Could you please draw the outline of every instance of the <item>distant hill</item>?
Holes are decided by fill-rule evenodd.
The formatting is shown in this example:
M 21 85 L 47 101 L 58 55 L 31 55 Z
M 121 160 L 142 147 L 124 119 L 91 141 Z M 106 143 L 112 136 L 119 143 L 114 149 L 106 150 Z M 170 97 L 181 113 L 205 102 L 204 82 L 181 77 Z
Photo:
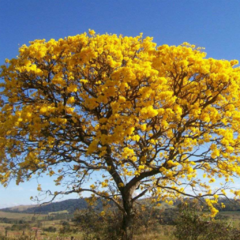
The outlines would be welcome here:
M 59 202 L 55 202 L 42 205 L 22 205 L 14 207 L 1 209 L 1 211 L 7 212 L 24 213 L 46 214 L 52 213 L 55 212 L 69 212 L 67 213 L 72 214 L 77 210 L 86 209 L 87 207 L 87 203 L 85 199 L 83 198 L 79 198 L 81 199 L 74 199 L 66 200 Z M 240 211 L 240 201 L 236 201 L 232 199 L 230 201 L 222 198 L 223 199 L 219 199 L 219 203 L 224 203 L 226 207 L 225 208 L 217 207 L 220 211 Z M 102 203 L 100 199 L 98 199 L 97 202 L 96 206 L 96 210 L 101 210 L 102 208 Z M 142 203 L 148 205 L 148 202 L 151 202 L 151 199 L 145 198 L 147 199 L 142 199 L 138 201 Z M 164 203 L 163 203 L 162 207 L 166 208 L 170 208 L 170 206 Z M 176 201 L 173 207 L 176 207 L 180 202 L 181 201 Z M 190 202 L 193 200 L 191 199 L 186 199 L 184 200 Z
M 7 211 L 11 212 L 9 211 L 16 212 L 21 212 L 28 209 L 36 207 L 36 205 L 19 205 L 17 206 L 12 207 L 1 209 L 0 210 L 1 211 Z
M 55 202 L 42 205 L 37 205 L 19 206 L 8 208 L 1 209 L 1 211 L 10 212 L 26 213 L 30 213 L 47 214 L 51 212 L 68 211 L 68 213 L 72 214 L 75 210 L 80 209 L 80 210 L 83 209 L 87 208 L 87 203 L 85 199 L 83 198 L 79 198 L 81 199 L 74 199 L 66 200 L 59 202 Z M 97 204 L 97 208 L 101 208 L 101 202 L 100 200 Z

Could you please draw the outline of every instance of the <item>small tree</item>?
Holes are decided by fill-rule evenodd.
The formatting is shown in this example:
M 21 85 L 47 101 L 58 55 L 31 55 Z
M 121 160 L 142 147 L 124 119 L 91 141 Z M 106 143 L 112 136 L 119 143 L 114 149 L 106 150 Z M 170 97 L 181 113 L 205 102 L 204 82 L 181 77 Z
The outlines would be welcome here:
M 118 208 L 106 205 L 107 206 L 104 206 L 101 212 L 97 211 L 96 209 L 89 205 L 87 209 L 79 210 L 75 211 L 73 219 L 74 225 L 78 227 L 79 230 L 83 232 L 84 238 L 85 239 L 101 239 L 112 240 L 119 239 L 119 234 L 121 227 L 121 215 Z
M 205 222 L 202 218 L 201 213 L 201 209 L 197 208 L 194 206 L 191 207 L 183 204 L 184 205 L 180 205 L 179 210 L 179 215 L 177 219 L 175 220 L 176 226 L 176 228 L 174 232 L 174 235 L 177 239 L 182 240 L 195 240 L 199 239 L 201 235 L 206 235 L 208 229 L 207 229 L 209 224 L 205 219 Z
M 174 236 L 179 240 L 216 240 L 214 239 L 223 240 L 235 240 L 239 239 L 240 235 L 240 231 L 230 226 L 230 224 L 226 222 L 222 221 L 216 221 L 212 219 L 208 221 L 204 218 L 204 214 L 200 211 L 202 210 L 196 206 L 192 206 L 182 205 L 179 210 L 179 214 L 176 220 L 176 228 L 174 232 Z
M 217 190 L 211 191 L 210 185 L 218 177 L 229 183 L 231 176 L 240 174 L 239 159 L 239 121 L 240 117 L 239 106 L 240 69 L 233 67 L 238 61 L 215 60 L 211 58 L 207 59 L 201 49 L 186 43 L 179 46 L 171 46 L 165 45 L 157 47 L 150 37 L 126 37 L 114 35 L 96 35 L 92 30 L 87 33 L 54 41 L 34 40 L 29 46 L 23 45 L 19 50 L 19 57 L 7 61 L 1 68 L 1 76 L 0 151 L 0 181 L 5 187 L 12 178 L 16 178 L 17 184 L 30 179 L 34 174 L 56 176 L 56 186 L 66 181 L 69 187 L 66 191 L 53 193 L 54 197 L 60 194 L 80 193 L 84 191 L 112 200 L 116 204 L 123 214 L 122 230 L 124 239 L 132 239 L 131 231 L 134 214 L 134 202 L 147 193 L 151 193 L 158 201 L 182 196 L 206 197 L 218 194 Z M 89 187 L 89 177 L 94 173 L 99 173 L 98 181 Z M 214 216 L 217 212 L 210 199 L 208 203 Z M 206 181 L 201 179 L 202 174 L 210 180 Z M 234 193 L 239 196 L 239 190 Z

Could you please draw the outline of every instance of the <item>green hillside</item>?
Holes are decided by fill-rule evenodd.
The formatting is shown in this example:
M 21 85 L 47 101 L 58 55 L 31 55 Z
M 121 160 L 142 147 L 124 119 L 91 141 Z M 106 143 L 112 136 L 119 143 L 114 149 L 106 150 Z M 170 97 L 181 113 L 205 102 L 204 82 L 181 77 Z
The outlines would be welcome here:
M 87 201 L 83 198 L 79 198 L 81 199 L 74 199 L 66 200 L 59 202 L 55 202 L 42 205 L 30 205 L 22 206 L 22 205 L 14 207 L 9 208 L 1 209 L 1 211 L 6 212 L 10 212 L 15 213 L 13 212 L 22 213 L 27 213 L 44 214 L 48 214 L 58 212 L 63 212 L 67 213 L 72 214 L 78 209 L 80 210 L 82 209 L 86 209 L 87 207 Z M 218 207 L 219 211 L 240 211 L 240 202 L 232 199 L 228 200 L 229 199 L 219 199 L 219 203 L 224 203 L 225 207 L 225 208 Z M 152 199 L 142 199 L 138 201 L 146 205 L 150 204 L 151 200 Z M 97 202 L 96 207 L 97 211 L 102 209 L 102 203 L 100 199 Z M 172 207 L 164 203 L 162 203 L 162 207 L 167 208 Z M 174 205 L 173 207 L 177 206 L 180 202 L 181 201 L 177 201 Z M 191 199 L 187 199 L 183 200 L 186 201 L 191 202 Z

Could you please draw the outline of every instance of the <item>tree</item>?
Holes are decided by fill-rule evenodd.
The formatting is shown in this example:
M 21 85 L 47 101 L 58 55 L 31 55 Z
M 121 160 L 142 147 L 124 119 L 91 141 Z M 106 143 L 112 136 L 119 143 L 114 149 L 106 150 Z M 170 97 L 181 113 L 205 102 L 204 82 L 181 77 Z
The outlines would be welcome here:
M 230 240 L 239 239 L 240 235 L 240 231 L 237 229 L 232 227 L 230 223 L 226 221 L 216 221 L 214 220 L 208 221 L 201 212 L 202 212 L 202 208 L 194 204 L 191 206 L 183 204 L 178 208 L 179 212 L 178 217 L 175 221 L 176 227 L 173 234 L 179 240 L 216 240 L 214 239 L 223 240 Z
M 65 178 L 69 187 L 66 191 L 53 193 L 53 195 L 87 191 L 91 192 L 96 196 L 104 197 L 113 201 L 123 213 L 123 239 L 131 239 L 131 227 L 134 215 L 134 202 L 149 192 L 155 197 L 156 201 L 173 199 L 183 196 L 193 196 L 197 198 L 215 196 L 207 201 L 213 217 L 217 212 L 213 205 L 217 200 L 217 193 L 225 195 L 224 189 L 211 190 L 211 184 L 218 178 L 222 178 L 224 182 L 230 182 L 232 176 L 239 176 L 240 172 L 239 141 L 240 118 L 239 105 L 240 68 L 236 67 L 237 61 L 207 59 L 203 50 L 187 43 L 177 46 L 164 45 L 157 47 L 150 37 L 127 37 L 106 34 L 97 36 L 92 29 L 89 33 L 57 40 L 34 40 L 29 46 L 23 45 L 19 50 L 19 57 L 7 61 L 1 68 L 1 100 L 0 147 L 1 151 L 0 170 L 1 183 L 6 186 L 11 179 L 16 178 L 17 184 L 30 179 L 34 174 L 56 176 L 56 185 L 63 183 Z M 88 184 L 89 178 L 94 173 L 99 173 L 97 184 Z M 202 179 L 202 175 L 209 178 L 208 182 Z M 240 195 L 236 189 L 235 196 Z

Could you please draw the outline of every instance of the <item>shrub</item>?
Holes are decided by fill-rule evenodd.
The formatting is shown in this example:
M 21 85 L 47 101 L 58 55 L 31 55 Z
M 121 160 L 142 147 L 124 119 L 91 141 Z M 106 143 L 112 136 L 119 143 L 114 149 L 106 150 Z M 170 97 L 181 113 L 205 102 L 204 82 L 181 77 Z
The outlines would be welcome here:
M 47 228 L 43 228 L 44 231 L 49 232 L 56 232 L 57 229 L 55 227 L 51 226 Z
M 213 219 L 209 221 L 203 218 L 200 212 L 196 208 L 188 207 L 183 207 L 185 208 L 180 208 L 179 212 L 179 216 L 176 222 L 176 228 L 174 232 L 174 236 L 179 240 L 236 240 L 240 240 L 240 231 L 232 227 L 224 221 L 217 221 Z

